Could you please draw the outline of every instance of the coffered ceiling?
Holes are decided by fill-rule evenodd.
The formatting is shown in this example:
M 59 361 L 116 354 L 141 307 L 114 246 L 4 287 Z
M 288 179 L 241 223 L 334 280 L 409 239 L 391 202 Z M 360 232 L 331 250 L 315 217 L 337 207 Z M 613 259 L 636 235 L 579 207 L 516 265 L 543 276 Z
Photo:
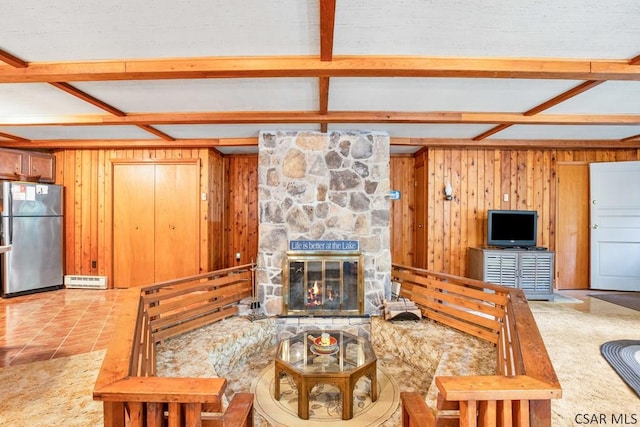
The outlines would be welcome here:
M 425 145 L 470 146 L 640 147 L 640 2 L 636 0 L 393 0 L 99 0 L 3 0 L 0 9 L 0 146 L 30 148 L 119 147 L 215 147 L 225 153 L 255 151 L 259 130 L 335 130 L 362 129 L 387 131 L 392 138 L 393 152 L 413 152 Z

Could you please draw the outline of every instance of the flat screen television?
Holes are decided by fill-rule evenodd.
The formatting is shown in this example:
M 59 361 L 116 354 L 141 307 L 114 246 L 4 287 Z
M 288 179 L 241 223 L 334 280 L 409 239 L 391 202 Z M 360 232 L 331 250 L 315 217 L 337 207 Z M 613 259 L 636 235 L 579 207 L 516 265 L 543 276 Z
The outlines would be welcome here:
M 488 233 L 487 242 L 487 246 L 506 247 L 535 247 L 537 243 L 537 211 L 517 210 L 489 210 L 487 220 L 487 229 Z

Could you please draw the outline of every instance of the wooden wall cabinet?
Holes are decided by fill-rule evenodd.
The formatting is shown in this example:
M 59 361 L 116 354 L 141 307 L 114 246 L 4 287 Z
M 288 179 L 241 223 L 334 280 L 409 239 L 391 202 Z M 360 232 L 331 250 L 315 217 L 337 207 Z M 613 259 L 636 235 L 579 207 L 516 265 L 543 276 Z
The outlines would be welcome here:
M 34 176 L 40 175 L 40 181 L 52 182 L 54 181 L 55 167 L 54 158 L 52 154 L 46 153 L 34 153 L 28 153 L 27 158 L 27 175 Z
M 16 174 L 32 176 L 40 175 L 40 181 L 47 182 L 54 182 L 55 164 L 54 156 L 49 153 L 37 152 L 0 148 L 0 178 L 13 180 L 17 179 Z
M 475 279 L 500 285 L 522 289 L 529 300 L 553 300 L 554 256 L 553 251 L 542 250 L 484 248 L 471 247 L 469 251 L 469 276 Z

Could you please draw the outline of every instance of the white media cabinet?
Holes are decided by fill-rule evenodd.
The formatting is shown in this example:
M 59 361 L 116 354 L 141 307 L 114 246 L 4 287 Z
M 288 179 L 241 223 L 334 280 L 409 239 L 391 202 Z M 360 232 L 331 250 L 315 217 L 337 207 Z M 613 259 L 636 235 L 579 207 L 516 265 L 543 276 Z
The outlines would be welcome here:
M 527 299 L 534 300 L 553 300 L 554 268 L 554 252 L 548 250 L 517 248 L 470 247 L 469 252 L 469 277 L 491 283 L 521 289 L 525 292 Z

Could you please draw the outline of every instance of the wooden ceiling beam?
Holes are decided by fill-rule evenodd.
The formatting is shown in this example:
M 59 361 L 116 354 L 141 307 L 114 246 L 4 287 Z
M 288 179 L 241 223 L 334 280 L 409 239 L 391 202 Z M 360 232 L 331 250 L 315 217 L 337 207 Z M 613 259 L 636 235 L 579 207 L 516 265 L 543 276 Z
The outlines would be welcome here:
M 157 136 L 162 139 L 166 141 L 175 141 L 176 139 L 165 133 L 149 125 L 137 125 L 139 128 L 152 134 Z
M 640 114 L 538 114 L 534 116 L 526 116 L 520 113 L 486 112 L 399 112 L 377 111 L 330 111 L 325 113 L 309 111 L 241 112 L 183 112 L 161 113 L 130 113 L 125 116 L 99 115 L 18 116 L 0 116 L 0 126 L 56 126 L 61 125 L 72 126 L 95 125 L 130 125 L 134 126 L 149 125 L 223 124 L 272 124 L 289 123 L 296 124 L 319 123 L 397 123 L 418 124 L 441 123 L 447 124 L 546 125 L 640 125 Z
M 57 150 L 68 149 L 95 149 L 138 148 L 213 148 L 243 146 L 258 146 L 258 138 L 222 139 L 212 138 L 210 139 L 177 139 L 173 141 L 168 141 L 156 139 L 150 140 L 129 139 L 117 140 L 61 140 L 3 141 L 3 146 L 11 148 L 49 149 Z M 622 148 L 639 149 L 640 141 L 598 140 L 493 140 L 475 141 L 471 139 L 429 138 L 391 138 L 391 145 L 403 146 L 456 148 L 509 148 L 524 149 L 537 148 L 560 149 L 617 149 Z
M 539 113 L 561 103 L 601 84 L 605 81 L 598 81 L 590 80 L 582 83 L 573 88 L 568 90 L 549 100 L 523 113 L 526 116 L 531 116 Z
M 335 22 L 336 0 L 320 0 L 320 39 L 321 43 L 320 50 L 320 57 L 321 61 L 331 61 L 333 58 L 333 52 L 334 32 Z
M 500 124 L 484 132 L 477 136 L 472 138 L 473 141 L 479 141 L 483 140 L 512 126 L 511 124 Z
M 604 82 L 605 81 L 595 81 L 591 80 L 582 83 L 575 87 L 562 93 L 555 97 L 523 113 L 524 116 L 532 116 L 537 114 L 588 90 Z M 501 124 L 473 138 L 473 140 L 479 141 L 488 138 L 488 137 L 504 130 L 511 126 L 511 124 Z
M 108 112 L 116 116 L 122 117 L 127 115 L 126 113 L 94 97 L 75 87 L 68 83 L 64 82 L 50 82 L 51 85 L 82 100 Z
M 28 63 L 7 52 L 3 50 L 0 50 L 0 61 L 4 62 L 8 64 L 13 67 L 23 69 L 28 67 Z
M 632 65 L 640 65 L 640 55 L 637 56 L 629 60 L 629 64 Z
M 327 114 L 329 105 L 329 95 L 330 79 L 327 77 L 319 77 L 319 100 L 320 104 L 319 109 L 320 114 Z
M 29 142 L 30 140 L 18 136 L 3 132 L 0 132 L 0 138 L 8 139 L 9 141 L 20 142 Z M 6 141 L 2 140 L 3 145 Z
M 561 150 L 564 149 L 614 149 L 625 148 L 636 149 L 640 148 L 640 142 L 601 139 L 597 140 L 532 140 L 510 139 L 489 139 L 481 141 L 476 141 L 472 139 L 422 138 L 411 138 L 412 144 L 427 147 L 458 148 L 512 148 L 519 149 L 540 148 Z
M 485 78 L 564 79 L 593 80 L 640 80 L 640 67 L 621 61 L 478 58 L 446 58 L 383 56 L 333 56 L 332 61 L 323 61 L 317 57 L 243 57 L 97 61 L 48 63 L 42 62 L 32 62 L 25 68 L 17 68 L 10 66 L 0 66 L 0 83 L 99 81 L 172 79 L 225 78 L 305 77 L 438 77 Z

